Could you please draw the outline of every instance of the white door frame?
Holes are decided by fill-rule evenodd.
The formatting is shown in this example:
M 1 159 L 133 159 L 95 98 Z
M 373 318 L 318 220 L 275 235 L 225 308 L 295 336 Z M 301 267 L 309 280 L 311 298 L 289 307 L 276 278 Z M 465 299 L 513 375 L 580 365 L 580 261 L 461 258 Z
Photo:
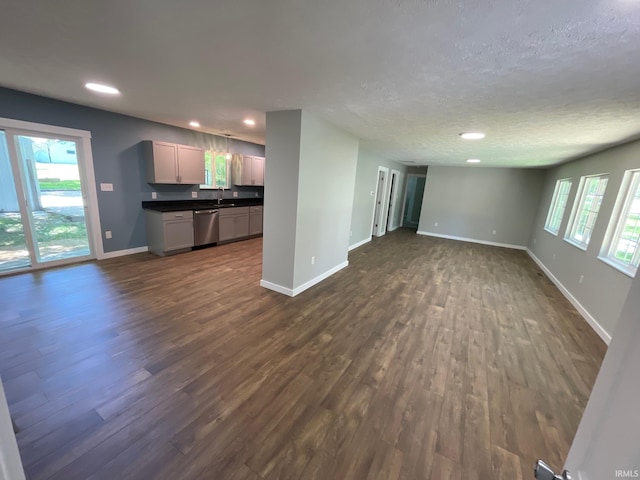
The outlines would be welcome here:
M 388 199 L 385 203 L 385 200 L 388 196 L 387 192 L 389 180 L 389 169 L 386 167 L 378 166 L 376 177 L 376 183 L 375 194 L 373 200 L 373 206 L 371 226 L 370 231 L 372 231 L 374 236 L 378 237 L 385 235 L 386 225 L 386 212 L 388 209 Z M 378 211 L 378 217 L 376 220 L 376 204 L 379 194 L 380 184 L 379 180 L 381 171 L 385 174 L 381 193 L 382 203 L 381 207 Z M 373 230 L 376 223 L 377 219 L 377 229 Z
M 36 135 L 66 137 L 76 142 L 80 150 L 78 166 L 82 180 L 82 184 L 85 189 L 83 196 L 87 213 L 86 218 L 89 241 L 93 257 L 100 259 L 104 257 L 104 250 L 101 233 L 101 227 L 98 206 L 97 194 L 91 144 L 91 132 L 83 130 L 11 119 L 0 117 L 0 129 L 11 135 Z M 34 265 L 29 269 L 46 268 L 75 261 L 72 259 L 48 262 L 40 265 Z M 16 185 L 18 195 L 23 198 L 20 185 Z M 16 148 L 9 144 L 9 149 Z

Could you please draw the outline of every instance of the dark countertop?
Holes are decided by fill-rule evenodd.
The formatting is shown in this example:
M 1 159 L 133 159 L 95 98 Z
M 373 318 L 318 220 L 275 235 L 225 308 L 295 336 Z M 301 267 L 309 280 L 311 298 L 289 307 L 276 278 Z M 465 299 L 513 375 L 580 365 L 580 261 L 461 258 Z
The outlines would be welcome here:
M 263 205 L 263 198 L 233 198 L 231 199 L 224 199 L 221 204 L 214 200 L 189 200 L 167 201 L 142 201 L 142 208 L 162 212 L 166 212 L 186 210 L 192 210 L 209 209 L 248 206 L 254 206 Z

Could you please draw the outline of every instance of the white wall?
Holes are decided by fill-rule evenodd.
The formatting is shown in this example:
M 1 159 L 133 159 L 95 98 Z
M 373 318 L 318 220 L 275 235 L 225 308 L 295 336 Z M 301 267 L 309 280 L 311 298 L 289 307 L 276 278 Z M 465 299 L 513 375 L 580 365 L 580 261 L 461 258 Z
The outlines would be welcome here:
M 267 112 L 265 191 L 265 209 L 263 243 L 263 268 L 261 286 L 289 295 L 296 295 L 348 264 L 347 259 L 359 141 L 354 137 L 304 111 Z
M 346 265 L 348 252 L 349 240 L 359 143 L 358 139 L 342 131 L 330 124 L 308 113 L 303 111 L 302 120 L 297 220 L 297 229 L 295 253 L 294 288 L 298 288 L 331 271 Z M 314 256 L 314 264 L 310 263 Z
M 438 236 L 453 237 L 475 241 L 513 246 L 524 248 L 528 243 L 539 200 L 545 173 L 541 170 L 473 167 L 452 167 L 430 166 L 427 173 L 418 233 Z
M 636 472 L 632 477 L 637 477 L 640 467 L 640 410 L 637 405 L 640 394 L 640 377 L 638 370 L 640 358 L 640 282 L 640 277 L 633 280 L 625 303 L 615 329 L 613 337 L 593 388 L 566 462 L 566 468 L 570 470 L 575 480 L 593 480 L 623 478 L 615 474 L 616 470 Z
M 358 157 L 352 212 L 350 245 L 354 246 L 363 244 L 371 240 L 372 232 L 372 223 L 375 207 L 375 193 L 377 185 L 378 166 L 389 168 L 389 179 L 392 170 L 396 170 L 403 174 L 403 178 L 398 190 L 398 202 L 395 214 L 395 220 L 396 224 L 401 224 L 402 203 L 406 181 L 407 167 L 399 163 L 381 158 L 367 151 L 360 149 Z
M 0 381 L 0 480 L 24 480 L 25 478 L 15 438 L 8 408 L 1 380 Z
M 596 329 L 606 341 L 614 330 L 632 281 L 628 276 L 601 261 L 597 258 L 603 241 L 625 170 L 640 168 L 640 142 L 637 141 L 610 149 L 557 167 L 548 171 L 528 248 L 532 253 L 579 304 L 584 314 L 597 324 Z M 581 176 L 609 172 L 609 177 L 607 187 L 590 243 L 586 252 L 568 243 L 563 239 Z M 573 183 L 559 235 L 555 236 L 545 231 L 544 226 L 556 181 L 563 178 L 573 178 Z M 580 275 L 584 275 L 583 283 L 579 283 Z

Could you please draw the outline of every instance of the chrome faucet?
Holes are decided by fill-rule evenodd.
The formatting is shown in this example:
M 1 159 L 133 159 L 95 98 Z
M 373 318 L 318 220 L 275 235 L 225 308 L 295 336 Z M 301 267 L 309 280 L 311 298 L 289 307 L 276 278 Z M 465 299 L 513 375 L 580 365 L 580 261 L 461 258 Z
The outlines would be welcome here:
M 223 189 L 220 188 L 222 187 L 218 187 L 217 190 L 217 199 L 218 205 L 220 205 L 223 197 Z

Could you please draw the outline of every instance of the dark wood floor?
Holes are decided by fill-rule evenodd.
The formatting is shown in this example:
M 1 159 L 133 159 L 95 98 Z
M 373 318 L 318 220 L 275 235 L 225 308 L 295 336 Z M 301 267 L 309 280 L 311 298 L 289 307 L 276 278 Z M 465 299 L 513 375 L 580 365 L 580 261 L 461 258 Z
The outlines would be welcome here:
M 261 240 L 256 239 L 166 258 L 145 254 L 0 279 L 0 368 L 26 472 L 31 479 L 384 479 L 530 479 L 532 462 L 539 457 L 560 468 L 572 439 L 607 347 L 523 252 L 419 236 L 400 230 L 351 252 L 350 266 L 294 299 L 260 288 Z

